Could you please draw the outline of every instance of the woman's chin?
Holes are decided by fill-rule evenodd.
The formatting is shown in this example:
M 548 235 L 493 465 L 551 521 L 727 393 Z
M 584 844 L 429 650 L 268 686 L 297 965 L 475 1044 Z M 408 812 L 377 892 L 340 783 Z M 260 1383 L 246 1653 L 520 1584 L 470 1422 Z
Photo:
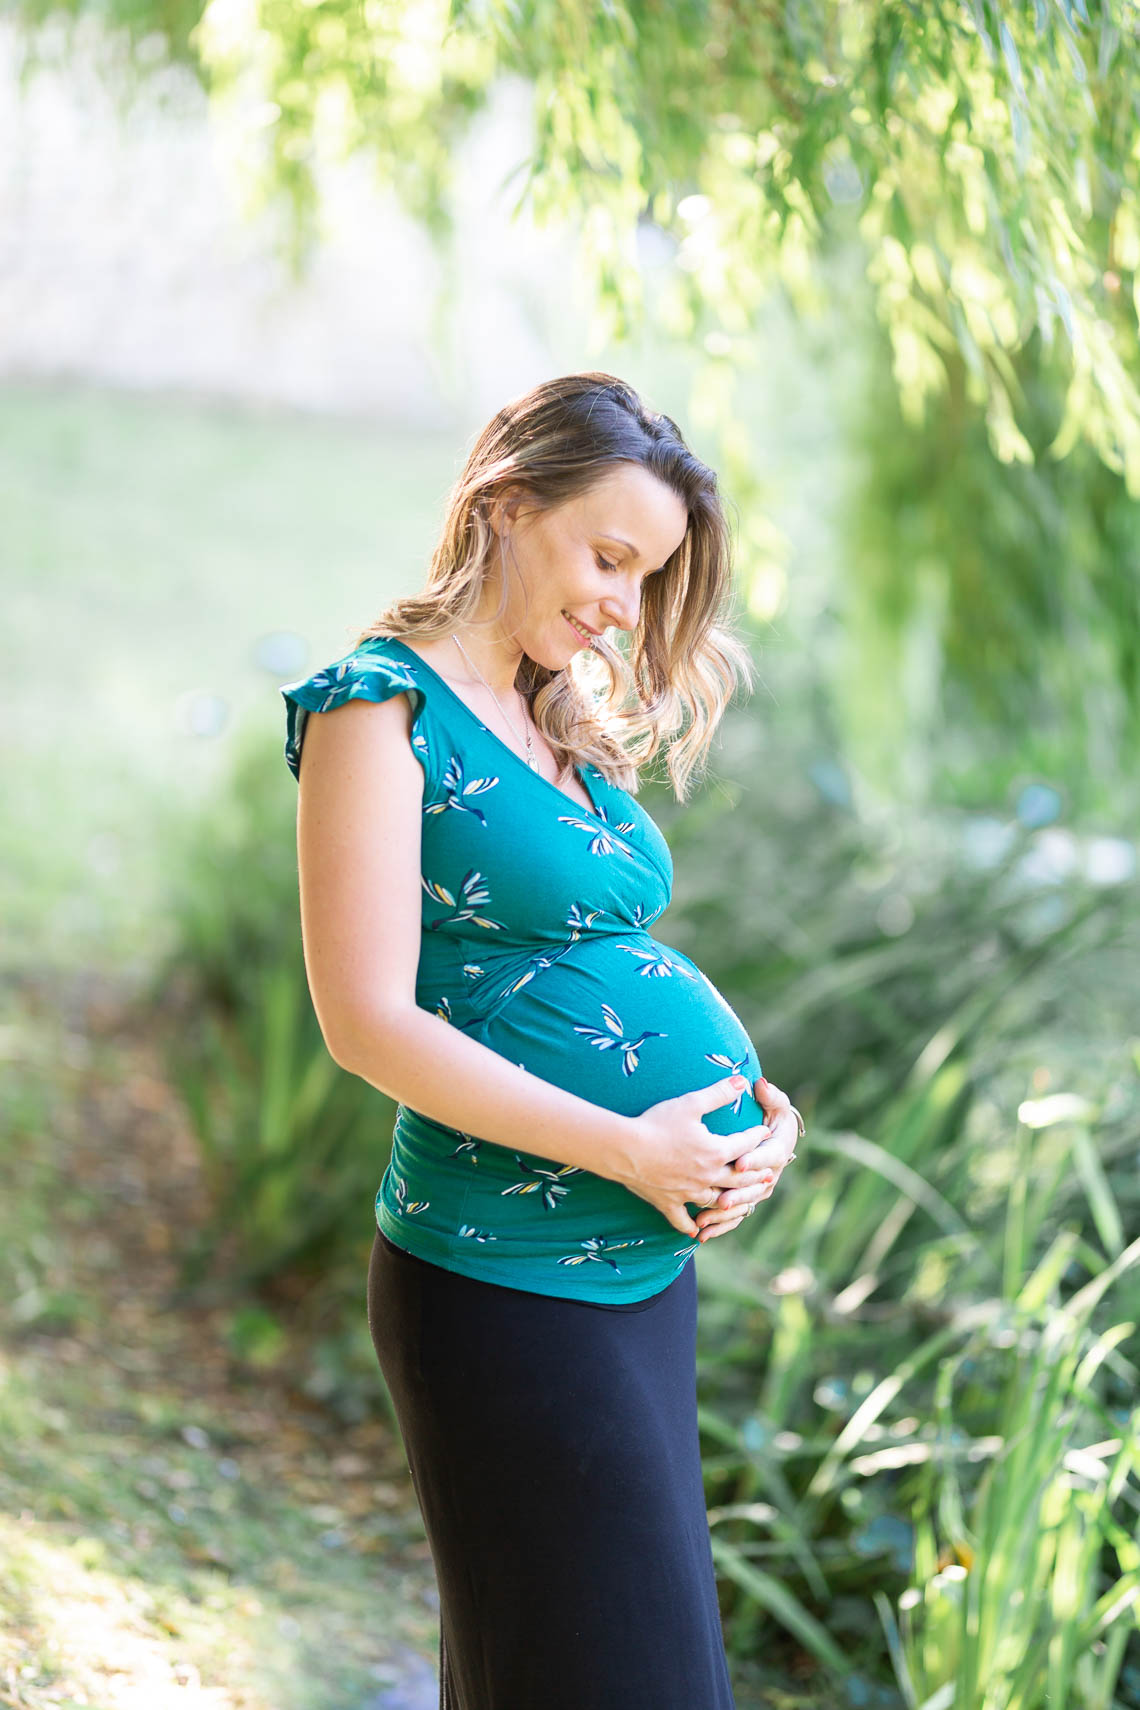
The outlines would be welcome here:
M 524 650 L 530 658 L 552 671 L 557 672 L 566 670 L 576 654 L 590 650 L 584 641 L 575 642 L 569 639 L 564 642 L 555 643 L 548 641 L 542 648 L 528 647 Z

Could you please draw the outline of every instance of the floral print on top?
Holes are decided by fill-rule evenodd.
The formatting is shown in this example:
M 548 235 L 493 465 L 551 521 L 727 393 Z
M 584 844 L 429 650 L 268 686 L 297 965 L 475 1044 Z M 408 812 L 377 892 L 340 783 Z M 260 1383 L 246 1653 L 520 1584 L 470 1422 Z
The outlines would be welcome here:
M 751 1085 L 763 1070 L 739 1017 L 694 962 L 650 933 L 671 899 L 673 868 L 665 837 L 634 796 L 610 784 L 596 765 L 579 766 L 578 777 L 593 804 L 591 811 L 526 764 L 412 648 L 395 638 L 377 636 L 306 679 L 285 686 L 287 765 L 298 778 L 307 717 L 358 697 L 378 702 L 406 692 L 413 710 L 411 746 L 425 774 L 421 825 L 421 944 L 416 987 L 417 1004 L 539 1078 L 631 1117 L 660 1101 L 742 1072 Z M 377 1225 L 392 1242 L 430 1262 L 468 1276 L 532 1292 L 602 1303 L 625 1303 L 648 1298 L 668 1285 L 699 1248 L 645 1201 L 608 1177 L 450 1127 L 399 1104 L 390 1153 L 374 1202 Z M 749 1090 L 703 1117 L 711 1131 L 728 1136 L 763 1122 L 763 1113 Z

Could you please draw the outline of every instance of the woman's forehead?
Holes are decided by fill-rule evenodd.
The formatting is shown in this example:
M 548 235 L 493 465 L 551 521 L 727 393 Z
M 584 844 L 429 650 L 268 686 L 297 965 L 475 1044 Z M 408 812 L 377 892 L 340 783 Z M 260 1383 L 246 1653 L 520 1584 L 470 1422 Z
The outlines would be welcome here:
M 591 530 L 604 535 L 635 557 L 659 563 L 668 558 L 683 541 L 688 524 L 688 509 L 678 494 L 648 470 L 637 464 L 623 464 L 609 471 L 578 497 L 578 514 Z

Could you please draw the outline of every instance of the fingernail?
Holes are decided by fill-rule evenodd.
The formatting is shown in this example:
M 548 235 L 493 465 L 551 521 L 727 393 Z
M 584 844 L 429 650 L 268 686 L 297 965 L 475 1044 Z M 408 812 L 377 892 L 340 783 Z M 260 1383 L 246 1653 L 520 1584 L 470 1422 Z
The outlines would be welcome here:
M 756 1084 L 765 1088 L 767 1088 L 768 1084 L 766 1078 L 760 1075 L 757 1079 Z
M 749 1085 L 744 1077 L 739 1075 L 735 1075 L 731 1077 L 731 1083 L 735 1088 L 744 1089 Z

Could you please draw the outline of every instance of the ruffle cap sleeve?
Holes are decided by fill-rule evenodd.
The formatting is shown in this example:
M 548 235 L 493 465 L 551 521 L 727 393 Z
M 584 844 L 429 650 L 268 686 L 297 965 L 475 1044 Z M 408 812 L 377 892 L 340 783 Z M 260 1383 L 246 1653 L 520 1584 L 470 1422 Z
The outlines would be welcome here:
M 383 638 L 376 644 L 362 644 L 346 657 L 322 668 L 306 678 L 280 687 L 286 706 L 287 722 L 284 756 L 291 773 L 299 780 L 302 744 L 309 713 L 333 710 L 353 698 L 382 702 L 401 692 L 409 692 L 414 710 L 411 745 L 430 780 L 431 747 L 424 719 L 426 697 L 412 667 L 383 651 Z

